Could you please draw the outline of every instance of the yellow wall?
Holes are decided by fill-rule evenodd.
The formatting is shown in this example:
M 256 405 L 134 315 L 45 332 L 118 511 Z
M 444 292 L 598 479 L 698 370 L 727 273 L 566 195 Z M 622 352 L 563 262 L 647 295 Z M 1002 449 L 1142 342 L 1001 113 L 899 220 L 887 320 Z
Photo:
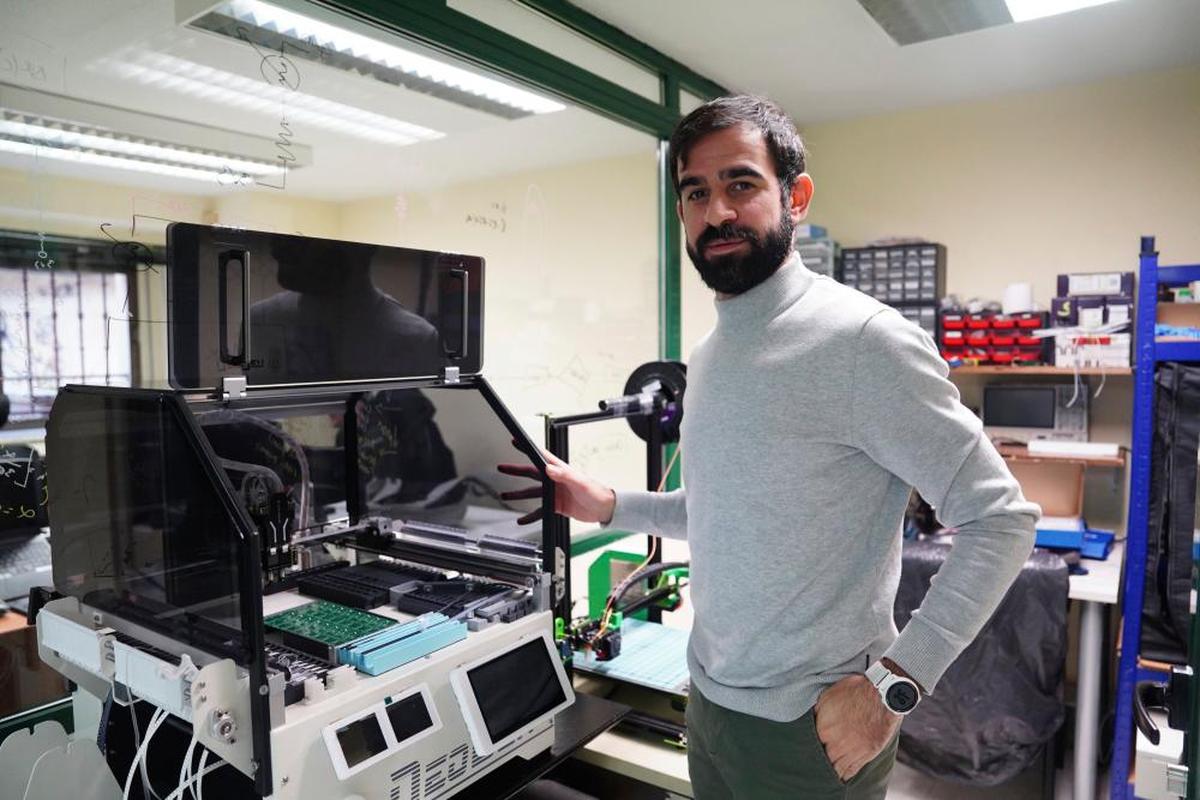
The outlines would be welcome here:
M 810 126 L 803 131 L 810 153 L 810 171 L 817 185 L 811 220 L 824 225 L 843 246 L 856 246 L 887 235 L 919 235 L 948 245 L 948 290 L 964 298 L 999 299 L 1007 283 L 1031 281 L 1037 301 L 1048 305 L 1058 272 L 1136 269 L 1140 234 L 1155 234 L 1163 263 L 1200 263 L 1200 83 L 1200 67 L 1147 73 L 1051 90 Z M 1132 378 L 1109 379 L 1100 398 L 1092 402 L 1092 439 L 1128 443 Z M 1088 474 L 1085 502 L 1090 521 L 1097 526 L 1124 528 L 1124 474 L 1101 470 Z M 958 379 L 968 405 L 978 405 L 983 378 Z M 702 306 L 693 316 L 711 313 Z
M 812 126 L 804 129 L 816 189 L 812 217 L 845 246 L 861 245 L 874 238 L 889 235 L 919 235 L 948 245 L 948 290 L 961 295 L 1000 298 L 1007 283 L 1032 281 L 1036 298 L 1044 302 L 1052 296 L 1054 276 L 1063 271 L 1136 270 L 1140 234 L 1154 234 L 1166 263 L 1195 263 L 1200 256 L 1200 67 L 1143 74 L 1040 92 Z

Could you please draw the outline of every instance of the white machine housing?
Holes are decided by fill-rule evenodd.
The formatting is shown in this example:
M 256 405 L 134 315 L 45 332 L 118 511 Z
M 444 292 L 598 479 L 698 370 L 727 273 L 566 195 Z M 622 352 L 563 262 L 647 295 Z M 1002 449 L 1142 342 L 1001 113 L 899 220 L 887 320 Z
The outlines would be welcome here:
M 320 696 L 289 705 L 274 704 L 270 739 L 277 800 L 312 798 L 386 797 L 401 800 L 434 800 L 466 786 L 515 757 L 531 758 L 553 745 L 553 717 L 575 698 L 560 661 L 547 646 L 546 668 L 566 699 L 523 720 L 518 729 L 484 754 L 471 744 L 474 737 L 461 708 L 479 705 L 468 684 L 453 685 L 451 676 L 491 662 L 526 644 L 548 642 L 549 611 L 469 633 L 465 640 L 377 677 L 344 669 Z M 252 771 L 249 726 L 249 684 L 245 676 L 227 658 L 190 671 L 162 660 L 158 677 L 142 677 L 127 689 L 136 696 L 172 694 L 164 688 L 175 681 L 175 696 L 188 696 L 191 706 L 179 717 L 190 716 L 198 742 L 248 774 Z M 38 615 L 39 652 L 44 661 L 101 699 L 117 683 L 111 659 L 93 659 L 94 651 L 111 653 L 117 643 L 113 629 L 105 626 L 103 615 L 68 597 L 50 602 Z M 382 734 L 383 748 L 350 765 L 337 732 L 369 718 Z M 386 710 L 410 698 L 417 698 L 428 708 L 429 725 L 399 740 Z M 230 736 L 219 736 L 218 718 L 233 724 Z M 180 653 L 181 665 L 191 665 L 191 657 Z

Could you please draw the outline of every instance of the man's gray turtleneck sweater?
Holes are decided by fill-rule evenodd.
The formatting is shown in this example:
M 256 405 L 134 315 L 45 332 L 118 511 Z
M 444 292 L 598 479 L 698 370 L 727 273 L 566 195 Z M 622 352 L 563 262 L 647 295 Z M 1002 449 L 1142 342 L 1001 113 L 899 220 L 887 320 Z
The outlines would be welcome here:
M 710 700 L 730 709 L 777 721 L 795 720 L 813 706 L 822 688 L 886 655 L 929 691 L 990 616 L 1031 551 L 1038 507 L 1025 501 L 1015 480 L 950 382 L 946 366 L 926 333 L 877 301 L 806 269 L 794 254 L 772 277 L 741 295 L 716 302 L 717 324 L 691 355 L 681 437 L 683 489 L 670 493 L 618 492 L 611 527 L 687 539 L 691 553 L 691 592 L 696 615 L 687 653 L 693 684 Z M 912 486 L 935 508 L 942 524 L 959 529 L 952 549 L 918 612 L 898 637 L 892 615 L 901 562 L 901 522 Z

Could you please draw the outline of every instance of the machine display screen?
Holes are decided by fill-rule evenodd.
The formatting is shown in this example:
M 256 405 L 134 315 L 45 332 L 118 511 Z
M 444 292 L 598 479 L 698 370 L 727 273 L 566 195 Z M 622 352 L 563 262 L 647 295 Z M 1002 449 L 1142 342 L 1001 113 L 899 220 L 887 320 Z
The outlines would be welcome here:
M 375 714 L 370 714 L 337 730 L 336 735 L 347 765 L 351 768 L 364 761 L 386 750 L 387 744 Z
M 984 388 L 983 419 L 984 425 L 996 427 L 1055 428 L 1056 392 L 1054 387 L 1039 388 L 1035 387 L 997 387 Z
M 492 741 L 497 743 L 567 700 L 543 639 L 538 638 L 525 645 L 518 647 L 502 656 L 468 671 L 467 675 L 482 717 Z
M 394 732 L 397 742 L 401 743 L 420 732 L 432 727 L 433 723 L 422 694 L 417 693 L 388 705 L 386 711 Z

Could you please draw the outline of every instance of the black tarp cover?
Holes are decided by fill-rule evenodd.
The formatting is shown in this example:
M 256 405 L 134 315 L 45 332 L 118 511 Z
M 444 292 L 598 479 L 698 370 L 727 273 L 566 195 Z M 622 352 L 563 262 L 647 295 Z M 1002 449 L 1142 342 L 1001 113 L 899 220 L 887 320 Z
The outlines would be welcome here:
M 974 786 L 994 786 L 1014 777 L 1037 761 L 1044 743 L 1054 736 L 1064 718 L 1062 688 L 1067 647 L 1068 568 L 1058 555 L 1039 550 L 1033 553 L 997 610 L 976 639 L 951 666 L 933 692 L 903 722 L 898 757 L 901 762 L 931 776 Z M 928 590 L 931 577 L 938 571 L 950 549 L 948 542 L 908 541 L 904 545 L 902 574 L 894 611 L 897 627 L 903 629 Z

